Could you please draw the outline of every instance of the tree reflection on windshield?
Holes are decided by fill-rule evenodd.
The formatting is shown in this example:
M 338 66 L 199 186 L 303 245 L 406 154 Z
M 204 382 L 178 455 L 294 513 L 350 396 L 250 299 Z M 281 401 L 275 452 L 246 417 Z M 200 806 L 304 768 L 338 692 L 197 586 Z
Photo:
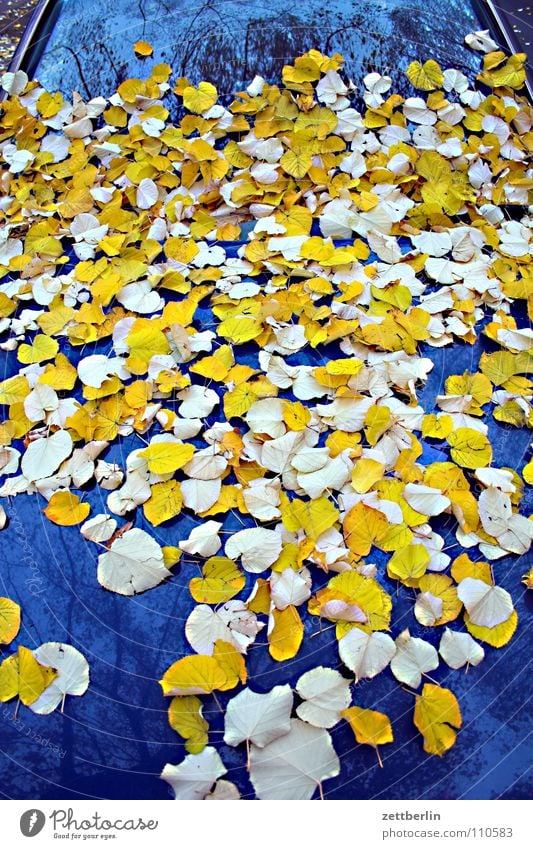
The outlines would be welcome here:
M 271 80 L 279 77 L 282 66 L 312 47 L 327 53 L 340 52 L 346 57 L 348 74 L 355 79 L 373 70 L 395 75 L 401 83 L 401 73 L 410 61 L 430 55 L 449 66 L 475 68 L 476 59 L 464 48 L 463 38 L 466 33 L 481 26 L 471 3 L 460 0 L 383 0 L 379 2 L 352 2 L 332 0 L 324 7 L 323 0 L 308 0 L 304 3 L 285 0 L 206 0 L 199 4 L 181 0 L 141 0 L 137 5 L 128 0 L 63 0 L 58 17 L 35 72 L 43 85 L 69 93 L 75 88 L 85 97 L 110 94 L 124 78 L 145 76 L 152 64 L 134 56 L 131 44 L 142 39 L 154 45 L 154 62 L 168 62 L 176 74 L 186 76 L 193 82 L 205 79 L 214 81 L 220 93 L 229 93 L 248 84 L 256 72 Z

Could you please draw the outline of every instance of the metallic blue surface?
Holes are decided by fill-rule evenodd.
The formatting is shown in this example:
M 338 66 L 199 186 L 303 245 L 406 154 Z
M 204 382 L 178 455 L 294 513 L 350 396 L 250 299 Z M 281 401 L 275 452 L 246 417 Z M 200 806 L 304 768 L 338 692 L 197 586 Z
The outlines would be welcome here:
M 39 717 L 23 706 L 14 721 L 14 701 L 0 706 L 0 787 L 7 798 L 170 798 L 169 788 L 157 776 L 166 762 L 178 763 L 186 753 L 180 737 L 168 726 L 165 701 L 158 682 L 168 665 L 190 650 L 184 639 L 184 622 L 194 604 L 188 590 L 189 579 L 197 575 L 199 563 L 191 558 L 175 566 L 171 580 L 135 598 L 121 597 L 104 590 L 96 581 L 97 546 L 83 539 L 76 528 L 61 528 L 51 524 L 41 512 L 47 504 L 42 497 L 21 495 L 4 504 L 11 523 L 1 534 L 0 594 L 16 599 L 23 608 L 23 624 L 16 642 L 0 653 L 2 659 L 18 643 L 32 648 L 49 639 L 71 643 L 85 654 L 91 667 L 91 685 L 83 698 L 67 697 L 65 712 Z M 342 764 L 340 776 L 324 784 L 326 798 L 525 798 L 531 795 L 530 749 L 531 649 L 527 634 L 533 597 L 520 582 L 530 558 L 509 557 L 493 564 L 496 582 L 512 593 L 520 621 L 513 640 L 499 651 L 485 645 L 486 657 L 479 667 L 453 672 L 443 662 L 432 677 L 456 693 L 465 720 L 454 748 L 442 759 L 423 753 L 421 737 L 411 722 L 415 699 L 398 684 L 389 671 L 353 687 L 354 703 L 388 713 L 394 730 L 395 743 L 381 748 L 384 768 L 380 769 L 372 748 L 356 745 L 348 725 L 342 721 L 331 733 Z M 341 668 L 333 629 L 318 633 L 319 621 L 303 611 L 306 635 L 298 657 L 281 665 L 271 661 L 262 631 L 248 655 L 249 684 L 262 692 L 281 682 L 295 683 L 301 672 L 320 664 Z M 484 337 L 473 346 L 460 344 L 440 349 L 421 346 L 421 353 L 434 361 L 434 368 L 418 398 L 429 413 L 448 375 L 476 370 L 481 351 L 496 348 Z M 393 598 L 393 638 L 408 626 L 413 634 L 438 644 L 443 629 L 422 628 L 413 617 L 414 592 L 389 580 L 385 574 L 386 555 L 378 552 L 365 559 L 379 565 L 380 579 Z M 489 435 L 494 448 L 494 465 L 522 469 L 530 455 L 530 433 L 496 423 L 488 413 Z M 223 718 L 214 699 L 206 697 L 204 714 L 211 724 L 210 742 L 215 741 L 231 780 L 235 781 L 245 796 L 254 797 L 245 769 L 243 747 L 220 746 Z M 155 529 L 146 524 L 139 509 L 134 524 L 149 531 L 163 545 L 177 545 L 199 521 L 185 514 Z M 114 444 L 101 456 L 124 465 L 127 454 L 141 443 L 134 435 Z M 453 558 L 462 552 L 454 537 L 455 520 L 449 519 L 433 526 L 446 537 Z M 445 445 L 433 441 L 424 445 L 423 463 L 448 459 Z M 88 484 L 86 495 L 94 513 L 105 511 L 106 493 Z M 236 348 L 238 360 L 254 364 L 258 353 L 250 346 Z M 527 487 L 520 511 L 526 515 L 533 512 L 532 487 Z M 4 378 L 19 369 L 13 354 L 5 358 Z M 313 591 L 328 582 L 323 572 L 313 568 Z M 212 315 L 202 307 L 195 316 L 196 327 Z M 231 516 L 223 522 L 225 532 L 242 527 Z M 81 350 L 66 347 L 65 352 L 76 362 Z M 323 361 L 316 352 L 309 351 L 307 363 Z M 339 350 L 332 344 L 326 351 L 334 358 Z M 217 410 L 208 421 L 224 417 Z M 462 627 L 462 617 L 451 626 Z M 232 695 L 222 694 L 222 705 Z
M 1 660 L 19 643 L 33 648 L 47 640 L 70 642 L 87 656 L 91 671 L 90 688 L 82 698 L 67 697 L 65 711 L 39 717 L 23 706 L 14 720 L 14 701 L 0 706 L 0 793 L 7 798 L 25 799 L 78 798 L 171 798 L 170 789 L 157 777 L 166 762 L 178 763 L 186 753 L 180 737 L 168 726 L 166 701 L 157 682 L 170 664 L 190 650 L 184 639 L 184 623 L 194 604 L 187 589 L 190 578 L 198 575 L 198 564 L 191 559 L 176 566 L 169 582 L 131 599 L 106 592 L 96 581 L 97 546 L 82 539 L 77 528 L 60 528 L 50 523 L 41 512 L 47 503 L 39 496 L 18 496 L 5 505 L 10 521 L 1 535 L 0 593 L 21 603 L 24 621 L 16 642 L 0 651 Z M 421 737 L 411 721 L 415 699 L 396 682 L 389 670 L 352 688 L 355 703 L 388 713 L 395 733 L 395 743 L 381 748 L 384 768 L 380 769 L 372 748 L 357 745 L 347 724 L 342 721 L 331 733 L 342 764 L 340 776 L 324 784 L 325 798 L 451 798 L 529 798 L 532 790 L 530 724 L 531 679 L 531 644 L 527 636 L 533 593 L 527 593 L 520 580 L 531 559 L 512 557 L 493 563 L 496 581 L 512 594 L 520 620 L 513 640 L 499 651 L 485 645 L 486 658 L 479 667 L 453 672 L 443 662 L 432 677 L 455 692 L 462 709 L 463 723 L 456 746 L 442 759 L 423 753 Z M 320 664 L 341 668 L 333 629 L 318 633 L 318 619 L 304 615 L 306 633 L 300 654 L 289 663 L 275 664 L 269 657 L 263 630 L 249 653 L 247 664 L 252 688 L 263 692 L 286 680 L 293 685 L 304 670 Z M 476 370 L 481 351 L 495 348 L 484 339 L 473 346 L 459 344 L 443 349 L 420 347 L 435 362 L 427 384 L 418 397 L 429 413 L 448 375 Z M 366 559 L 380 565 L 380 579 L 393 598 L 393 638 L 408 626 L 413 634 L 437 644 L 443 629 L 422 628 L 413 616 L 414 591 L 383 578 L 385 556 L 378 552 Z M 497 424 L 488 414 L 495 466 L 507 465 L 520 471 L 530 457 L 530 433 Z M 244 766 L 245 752 L 220 744 L 223 718 L 214 699 L 206 698 L 204 713 L 211 726 L 210 741 L 215 743 L 231 778 L 249 799 L 254 795 Z M 56 55 L 42 61 L 43 82 L 69 83 L 78 84 L 76 67 L 63 56 L 61 38 L 73 39 L 58 26 L 51 44 Z M 139 509 L 134 524 L 147 529 L 162 545 L 177 544 L 198 521 L 185 515 L 154 530 L 146 524 Z M 135 436 L 113 445 L 102 457 L 124 464 L 127 454 L 141 444 Z M 88 59 L 89 83 L 98 82 L 109 61 L 103 54 Z M 105 493 L 90 485 L 84 489 L 93 514 L 105 510 Z M 127 37 L 128 72 L 134 74 L 130 42 L 150 35 L 136 20 Z M 424 464 L 449 457 L 444 446 L 433 441 L 424 446 Z M 446 537 L 452 557 L 461 553 L 454 536 L 455 521 L 436 527 Z M 19 370 L 14 355 L 7 355 L 0 367 L 3 378 Z M 532 489 L 527 487 L 521 510 L 526 516 L 533 511 Z M 238 360 L 255 364 L 256 352 L 240 347 Z M 325 574 L 313 568 L 313 591 L 328 581 Z M 81 350 L 66 347 L 64 351 L 76 362 Z M 195 319 L 197 326 L 210 315 L 200 308 Z M 225 521 L 224 530 L 237 530 L 235 519 Z M 322 363 L 316 352 L 310 352 L 310 362 Z M 427 32 L 419 54 L 427 54 Z M 109 70 L 109 89 L 117 83 Z M 327 353 L 336 357 L 337 349 L 332 344 Z M 223 706 L 231 694 L 221 694 Z

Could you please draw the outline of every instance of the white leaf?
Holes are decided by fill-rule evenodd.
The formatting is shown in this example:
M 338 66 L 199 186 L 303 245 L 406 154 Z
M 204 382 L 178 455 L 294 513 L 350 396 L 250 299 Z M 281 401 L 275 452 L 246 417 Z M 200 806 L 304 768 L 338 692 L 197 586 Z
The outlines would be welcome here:
M 311 576 L 309 570 L 305 567 L 297 571 L 289 567 L 280 573 L 273 572 L 270 579 L 271 599 L 273 603 L 278 610 L 284 610 L 290 605 L 298 606 L 308 600 L 311 594 Z
M 116 489 L 122 483 L 124 476 L 122 469 L 116 463 L 109 463 L 103 460 L 98 460 L 95 470 L 95 480 L 99 483 L 100 487 L 108 491 Z
M 42 139 L 40 148 L 41 152 L 47 152 L 53 154 L 53 162 L 56 163 L 63 160 L 67 157 L 70 145 L 70 140 L 64 136 L 54 133 L 50 133 Z
M 290 431 L 282 436 L 270 440 L 264 443 L 262 448 L 260 460 L 261 465 L 273 472 L 278 473 L 283 473 L 288 469 L 292 458 L 298 450 L 305 442 L 306 437 L 304 432 L 294 432 Z
M 190 554 L 198 554 L 203 557 L 209 557 L 215 554 L 221 548 L 221 540 L 218 533 L 223 524 L 210 520 L 194 528 L 191 532 L 187 540 L 179 540 L 179 548 Z
M 438 619 L 442 616 L 443 606 L 443 602 L 441 598 L 433 595 L 429 591 L 418 594 L 415 603 L 414 611 L 416 619 L 419 623 L 425 626 L 433 626 Z
M 186 389 L 181 391 L 177 394 L 177 398 L 182 402 L 178 409 L 179 414 L 184 418 L 204 418 L 210 414 L 215 406 L 219 404 L 219 398 L 217 394 L 214 390 L 196 385 L 192 385 Z
M 71 454 L 73 445 L 72 439 L 67 430 L 60 430 L 48 437 L 34 440 L 29 445 L 22 459 L 21 468 L 24 477 L 31 482 L 48 477 L 54 473 L 62 462 Z
M 59 400 L 57 394 L 53 388 L 45 384 L 38 383 L 30 393 L 25 398 L 23 403 L 25 415 L 30 421 L 35 422 L 43 421 L 47 419 L 47 414 L 57 409 L 59 405 Z
M 452 242 L 450 234 L 446 231 L 437 233 L 432 231 L 423 231 L 416 235 L 412 235 L 409 237 L 414 246 L 422 253 L 426 253 L 431 257 L 441 257 L 450 252 L 452 248 Z
M 145 477 L 135 470 L 128 474 L 122 487 L 111 492 L 107 499 L 107 505 L 110 511 L 118 515 L 124 515 L 149 499 L 151 495 L 151 489 Z
M 71 695 L 82 696 L 86 691 L 89 684 L 89 666 L 84 655 L 72 646 L 57 642 L 42 643 L 33 653 L 38 662 L 43 665 L 52 667 L 57 670 L 58 675 L 30 707 L 33 712 L 40 714 L 49 714 L 62 702 L 65 695 Z
M 101 225 L 99 219 L 91 213 L 80 213 L 73 218 L 70 228 L 71 233 L 76 242 L 84 242 L 90 245 L 96 246 L 101 239 L 106 235 L 108 228 L 107 224 Z
M 320 666 L 305 673 L 301 676 L 296 684 L 296 692 L 305 701 L 297 707 L 296 712 L 301 719 L 315 726 L 323 728 L 329 728 L 335 725 L 340 719 L 340 711 L 348 707 L 351 701 L 350 682 L 341 675 L 337 670 Z
M 283 436 L 287 430 L 283 420 L 283 414 L 284 406 L 281 399 L 273 398 L 267 398 L 254 402 L 244 417 L 246 421 L 253 433 L 266 434 L 274 439 Z
M 116 520 L 105 514 L 97 514 L 82 525 L 80 531 L 84 538 L 94 542 L 105 542 L 112 536 L 116 529 L 117 525 Z
M 414 510 L 427 516 L 437 516 L 449 507 L 451 503 L 449 499 L 438 489 L 419 484 L 409 483 L 404 487 L 403 496 L 408 503 Z
M 300 473 L 297 476 L 298 483 L 308 496 L 312 499 L 317 499 L 325 492 L 331 490 L 339 491 L 351 477 L 353 469 L 353 463 L 349 459 L 349 449 L 334 458 L 329 459 L 323 468 L 308 474 Z
M 251 481 L 249 485 L 243 492 L 243 496 L 245 504 L 251 515 L 260 521 L 269 521 L 281 517 L 281 512 L 278 505 L 280 504 L 280 490 L 281 482 L 278 480 L 273 480 L 262 478 L 258 478 Z
M 158 188 L 154 181 L 148 178 L 144 178 L 138 185 L 136 196 L 136 204 L 139 209 L 149 209 L 158 201 Z
M 21 94 L 28 84 L 28 76 L 23 70 L 19 70 L 13 73 L 9 72 L 4 73 L 1 78 L 1 83 L 2 89 L 10 95 L 15 96 Z
M 347 602 L 343 600 L 331 599 L 321 606 L 321 616 L 333 621 L 341 621 L 365 623 L 367 618 L 363 611 L 355 604 Z
M 506 621 L 511 615 L 513 611 L 512 599 L 509 593 L 501 587 L 488 585 L 483 581 L 472 578 L 465 578 L 458 584 L 457 595 L 463 603 L 473 624 L 484 627 L 491 628 Z
M 156 586 L 169 577 L 169 572 L 164 565 L 163 553 L 161 547 L 151 536 L 141 529 L 135 528 L 127 531 L 112 543 L 109 551 L 99 556 L 97 577 L 100 584 L 105 588 L 119 594 L 128 596 L 145 591 Z
M 205 795 L 203 799 L 208 801 L 215 800 L 220 800 L 224 801 L 231 800 L 240 800 L 241 798 L 240 792 L 234 783 L 223 779 L 218 779 L 212 791 Z
M 337 776 L 340 771 L 340 763 L 332 744 L 331 738 L 327 730 L 315 728 L 299 720 L 292 720 L 290 732 L 262 749 L 252 745 L 250 763 L 250 778 L 259 799 L 308 800 L 325 779 Z
M 103 382 L 113 375 L 117 375 L 122 379 L 127 379 L 130 375 L 129 371 L 125 368 L 123 360 L 119 358 L 109 358 L 104 355 L 91 355 L 80 360 L 77 367 L 79 379 L 86 385 L 95 388 L 100 388 Z
M 405 100 L 403 107 L 404 114 L 407 120 L 413 123 L 426 126 L 435 124 L 437 120 L 437 115 L 432 110 L 428 109 L 425 100 L 420 97 L 410 97 Z
M 264 694 L 256 693 L 247 687 L 228 702 L 225 715 L 225 724 L 224 741 L 227 745 L 236 746 L 248 739 L 257 747 L 263 748 L 279 737 L 289 733 L 291 726 L 290 716 L 293 704 L 293 695 L 290 685 L 286 685 L 276 686 L 270 691 Z
M 391 671 L 398 681 L 402 682 L 413 688 L 418 688 L 421 682 L 422 674 L 437 668 L 439 664 L 438 654 L 434 647 L 426 641 L 415 637 L 411 637 L 408 628 L 396 638 L 396 653 L 391 662 Z
M 228 772 L 215 748 L 207 746 L 200 754 L 190 754 L 179 764 L 175 765 L 167 763 L 161 774 L 161 778 L 169 783 L 173 789 L 176 800 L 200 800 L 204 798 L 218 778 Z
M 513 476 L 511 472 L 504 469 L 500 469 L 491 467 L 484 467 L 475 470 L 475 475 L 477 479 L 487 487 L 494 487 L 509 495 L 515 492 L 516 488 L 513 482 Z
M 198 514 L 207 510 L 211 507 L 218 501 L 221 491 L 221 479 L 202 481 L 204 480 L 189 479 L 181 482 L 181 490 L 184 506 Z
M 480 520 L 485 531 L 496 538 L 503 549 L 518 554 L 524 554 L 529 550 L 533 536 L 533 522 L 521 515 L 513 513 L 509 495 L 490 485 L 480 496 L 478 502 Z
M 154 291 L 149 282 L 145 280 L 140 280 L 128 284 L 121 288 L 115 297 L 123 306 L 132 311 L 142 315 L 155 313 L 164 307 L 164 301 L 155 289 Z
M 508 528 L 509 520 L 512 514 L 512 508 L 509 496 L 492 486 L 490 486 L 480 494 L 478 502 L 479 516 L 484 530 L 490 535 L 498 539 Z
M 247 571 L 253 573 L 263 572 L 275 562 L 281 553 L 282 545 L 281 537 L 274 531 L 262 528 L 249 528 L 232 535 L 228 540 L 225 547 L 225 554 L 234 561 L 240 557 L 243 568 Z
M 195 607 L 187 619 L 185 627 L 185 635 L 192 648 L 199 654 L 213 655 L 214 643 L 220 639 L 230 644 L 240 651 L 240 647 L 228 627 L 212 608 L 207 605 L 201 604 Z
M 468 633 L 458 632 L 446 628 L 441 638 L 439 648 L 439 653 L 447 665 L 454 669 L 458 669 L 462 667 L 466 664 L 477 666 L 483 659 L 485 655 L 484 650 Z
M 192 459 L 183 467 L 183 471 L 191 478 L 207 481 L 214 480 L 220 478 L 228 466 L 228 461 L 212 447 L 208 447 L 197 451 Z
M 339 653 L 342 661 L 355 675 L 357 680 L 364 678 L 373 678 L 387 666 L 396 652 L 396 646 L 392 638 L 381 632 L 374 632 L 368 634 L 355 626 L 339 640 Z
M 487 30 L 478 31 L 474 31 L 465 36 L 465 43 L 472 49 L 480 52 L 487 53 L 499 50 L 499 45 L 490 36 L 488 28 Z
M 202 654 L 212 655 L 215 642 L 221 640 L 230 643 L 240 652 L 245 654 L 249 646 L 255 639 L 258 632 L 264 627 L 264 623 L 258 622 L 256 614 L 248 609 L 242 601 L 230 600 L 215 611 L 207 605 L 201 604 L 196 606 L 188 617 L 185 628 L 185 633 L 188 641 L 197 653 Z

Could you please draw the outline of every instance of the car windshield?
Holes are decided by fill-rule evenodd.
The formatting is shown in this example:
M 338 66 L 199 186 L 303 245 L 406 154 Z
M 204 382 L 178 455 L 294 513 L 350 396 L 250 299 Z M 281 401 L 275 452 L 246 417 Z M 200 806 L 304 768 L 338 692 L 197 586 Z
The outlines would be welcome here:
M 48 32 L 43 35 L 27 69 L 47 88 L 67 93 L 76 89 L 84 98 L 110 94 L 124 78 L 146 76 L 147 63 L 134 55 L 131 45 L 139 39 L 153 44 L 155 61 L 168 63 L 176 74 L 187 76 L 193 83 L 205 78 L 216 82 L 219 93 L 232 92 L 247 85 L 256 72 L 271 81 L 279 77 L 282 66 L 312 47 L 329 54 L 339 51 L 346 59 L 347 73 L 355 80 L 373 70 L 393 75 L 397 87 L 402 84 L 403 71 L 412 60 L 430 55 L 441 63 L 467 70 L 477 70 L 477 58 L 464 46 L 464 34 L 487 25 L 477 4 L 463 0 L 382 0 L 378 2 L 347 2 L 343 0 L 330 0 L 326 8 L 322 0 L 308 0 L 304 3 L 281 0 L 207 0 L 200 4 L 187 0 L 99 0 L 64 0 L 55 4 L 48 18 Z

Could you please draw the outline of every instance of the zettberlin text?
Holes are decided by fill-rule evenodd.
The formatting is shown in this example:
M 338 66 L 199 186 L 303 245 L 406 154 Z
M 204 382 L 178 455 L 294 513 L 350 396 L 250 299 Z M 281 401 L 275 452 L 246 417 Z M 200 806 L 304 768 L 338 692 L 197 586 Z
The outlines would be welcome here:
M 382 820 L 420 820 L 431 821 L 440 820 L 441 816 L 438 812 L 427 811 L 421 812 L 413 812 L 407 811 L 382 813 Z

